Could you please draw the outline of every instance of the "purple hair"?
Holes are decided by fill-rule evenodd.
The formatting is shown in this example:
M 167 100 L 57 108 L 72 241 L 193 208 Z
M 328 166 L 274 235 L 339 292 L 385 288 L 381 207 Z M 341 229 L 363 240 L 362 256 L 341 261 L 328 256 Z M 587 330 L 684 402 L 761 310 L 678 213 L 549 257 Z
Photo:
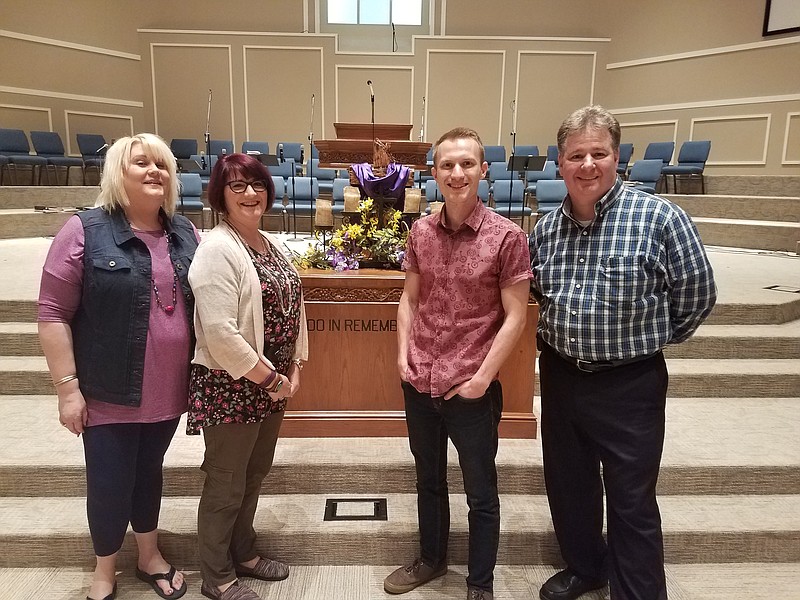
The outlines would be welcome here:
M 267 200 L 266 212 L 271 209 L 275 200 L 275 187 L 267 167 L 251 155 L 239 153 L 233 153 L 219 157 L 214 166 L 209 181 L 207 192 L 209 205 L 219 213 L 226 214 L 226 209 L 224 195 L 224 191 L 227 183 L 236 179 L 251 181 L 263 180 L 266 184 Z

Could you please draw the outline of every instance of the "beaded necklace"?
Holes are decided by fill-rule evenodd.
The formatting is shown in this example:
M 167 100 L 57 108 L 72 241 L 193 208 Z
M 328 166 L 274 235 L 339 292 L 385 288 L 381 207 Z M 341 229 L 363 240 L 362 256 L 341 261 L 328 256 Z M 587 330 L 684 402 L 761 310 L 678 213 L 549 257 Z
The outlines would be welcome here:
M 291 306 L 291 300 L 289 286 L 281 283 L 276 275 L 263 265 L 256 255 L 256 253 L 244 239 L 240 233 L 232 223 L 226 219 L 226 223 L 235 233 L 246 249 L 257 270 L 269 281 L 275 291 L 278 298 L 278 306 L 283 316 L 288 316 Z M 276 255 L 271 243 L 268 242 L 259 231 L 259 236 L 262 246 L 262 254 L 266 255 L 268 252 L 272 254 L 273 258 L 280 260 Z
M 158 307 L 162 309 L 165 313 L 169 314 L 173 313 L 177 304 L 177 291 L 178 277 L 171 259 L 171 244 L 170 237 L 166 230 L 163 231 L 167 242 L 168 255 L 172 269 L 173 278 L 172 287 L 172 303 L 165 306 L 162 302 L 157 285 L 154 278 L 151 277 L 152 286 L 156 301 Z

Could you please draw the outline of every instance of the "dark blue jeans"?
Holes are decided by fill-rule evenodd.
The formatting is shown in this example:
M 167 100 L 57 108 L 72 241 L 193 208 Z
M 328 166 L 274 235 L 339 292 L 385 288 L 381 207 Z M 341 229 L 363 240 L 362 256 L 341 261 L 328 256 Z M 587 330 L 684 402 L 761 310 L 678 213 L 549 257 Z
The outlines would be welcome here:
M 447 450 L 449 437 L 457 450 L 467 499 L 469 528 L 468 585 L 491 591 L 499 541 L 500 511 L 495 460 L 498 447 L 498 426 L 502 411 L 502 390 L 498 380 L 490 384 L 484 396 L 478 399 L 465 399 L 458 396 L 446 401 L 442 398 L 419 392 L 407 382 L 403 383 L 410 446 L 416 466 L 421 558 L 427 564 L 435 568 L 447 562 L 450 517 L 447 478 Z

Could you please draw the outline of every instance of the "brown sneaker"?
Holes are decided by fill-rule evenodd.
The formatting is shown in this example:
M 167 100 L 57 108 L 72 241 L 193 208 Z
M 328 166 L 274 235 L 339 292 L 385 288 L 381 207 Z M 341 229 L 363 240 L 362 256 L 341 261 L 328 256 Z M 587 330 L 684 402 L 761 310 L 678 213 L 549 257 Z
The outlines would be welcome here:
M 421 585 L 444 575 L 447 571 L 447 567 L 446 563 L 435 569 L 423 563 L 421 559 L 416 559 L 413 563 L 399 568 L 386 577 L 384 581 L 384 589 L 387 593 L 394 594 L 402 594 L 410 591 Z
M 247 586 L 236 581 L 222 593 L 215 587 L 203 581 L 201 587 L 201 591 L 202 595 L 213 600 L 262 600 L 257 593 Z
M 467 594 L 467 600 L 493 600 L 493 596 L 492 592 L 478 588 L 469 586 Z

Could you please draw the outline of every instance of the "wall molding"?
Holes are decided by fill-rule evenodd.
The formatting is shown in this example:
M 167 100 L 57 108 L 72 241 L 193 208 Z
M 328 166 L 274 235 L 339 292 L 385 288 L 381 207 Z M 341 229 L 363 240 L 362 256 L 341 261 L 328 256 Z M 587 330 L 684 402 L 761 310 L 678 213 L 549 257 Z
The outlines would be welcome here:
M 44 112 L 47 114 L 48 120 L 49 131 L 53 132 L 52 110 L 48 107 L 38 107 L 18 105 L 10 104 L 0 103 L 0 108 L 6 108 L 14 110 L 26 110 L 40 112 Z
M 66 131 L 66 153 L 70 156 L 80 156 L 80 152 L 73 153 L 71 147 L 72 142 L 71 140 L 70 115 L 78 115 L 103 118 L 111 118 L 129 121 L 130 136 L 135 135 L 133 115 L 124 115 L 103 113 L 88 111 L 79 111 L 66 109 L 64 112 Z
M 517 64 L 515 90 L 515 102 L 518 102 L 520 77 L 521 59 L 522 55 L 590 55 L 592 58 L 592 69 L 590 89 L 590 104 L 594 104 L 594 97 L 597 69 L 597 51 L 576 51 L 524 50 L 517 51 Z M 516 123 L 514 123 L 512 128 L 516 129 Z
M 324 49 L 320 47 L 294 46 L 273 46 L 251 45 L 242 45 L 243 72 L 243 85 L 245 112 L 245 129 L 247 141 L 250 139 L 250 113 L 248 95 L 248 80 L 247 51 L 256 49 L 287 51 L 294 51 L 298 50 L 307 51 L 314 51 L 319 53 L 320 69 L 320 114 L 322 130 L 320 139 L 325 139 L 325 114 L 324 110 L 325 104 L 323 100 L 325 96 L 325 88 L 324 81 L 325 77 L 324 62 Z
M 785 126 L 781 165 L 800 165 L 800 159 L 796 160 L 788 160 L 788 148 L 791 123 L 793 117 L 800 117 L 800 112 L 788 112 Z M 798 127 L 800 127 L 800 118 L 798 118 Z
M 346 64 L 348 65 L 336 64 L 334 68 L 335 83 L 335 87 L 337 91 L 335 99 L 335 117 L 334 122 L 340 122 L 339 113 L 339 105 L 338 90 L 340 89 L 339 80 L 339 73 L 343 70 L 361 70 L 365 69 L 374 70 L 385 70 L 410 71 L 411 75 L 411 87 L 410 96 L 412 103 L 409 107 L 409 118 L 407 122 L 413 124 L 413 106 L 415 78 L 415 69 L 413 65 L 406 66 L 388 65 L 373 64 L 357 65 Z
M 760 161 L 707 161 L 706 166 L 763 166 L 767 164 L 767 154 L 769 142 L 771 119 L 771 114 L 766 113 L 762 114 L 753 114 L 722 116 L 698 117 L 691 119 L 689 136 L 689 140 L 694 140 L 694 129 L 696 123 L 726 121 L 764 120 L 766 125 L 764 135 L 764 141 L 762 149 L 762 157 Z
M 616 115 L 667 111 L 672 110 L 683 110 L 701 108 L 714 108 L 730 106 L 800 101 L 800 94 L 789 94 L 785 95 L 781 95 L 741 98 L 722 99 L 714 100 L 658 105 L 618 108 L 608 109 L 611 113 Z
M 52 98 L 80 101 L 131 107 L 138 108 L 144 108 L 144 102 L 128 100 L 85 95 L 60 92 L 49 90 L 41 90 L 26 88 L 20 88 L 0 85 L 0 93 L 4 93 Z
M 141 61 L 141 55 L 119 51 L 61 40 L 9 31 L 0 29 L 0 37 L 3 37 L 45 45 L 71 49 L 96 54 L 137 61 Z
M 630 122 L 626 123 L 620 122 L 621 129 L 637 127 L 645 127 L 663 125 L 672 125 L 673 127 L 672 141 L 677 144 L 677 134 L 679 121 L 676 119 L 672 119 L 668 120 L 658 120 L 650 121 Z
M 497 54 L 501 55 L 502 59 L 500 90 L 500 99 L 498 109 L 498 114 L 497 143 L 499 144 L 502 137 L 502 126 L 503 110 L 505 103 L 505 76 L 507 56 L 507 50 L 503 49 L 457 49 L 435 48 L 429 48 L 426 52 L 426 68 L 425 97 L 430 98 L 429 81 L 431 74 L 431 67 L 430 63 L 432 54 Z M 427 102 L 426 107 L 425 121 L 428 122 L 427 113 Z
M 695 59 L 724 54 L 757 50 L 765 48 L 796 44 L 800 43 L 800 36 L 794 36 L 794 37 L 726 46 L 666 55 L 652 57 L 612 63 L 606 65 L 606 70 L 614 70 L 661 63 Z
M 151 42 L 149 46 L 150 56 L 150 69 L 153 104 L 154 133 L 158 134 L 159 130 L 157 102 L 155 55 L 154 49 L 160 47 L 186 47 L 209 48 L 219 48 L 227 50 L 229 77 L 229 97 L 231 116 L 231 133 L 234 146 L 236 145 L 235 134 L 235 114 L 234 105 L 233 80 L 232 47 L 226 44 L 179 43 L 161 42 Z

